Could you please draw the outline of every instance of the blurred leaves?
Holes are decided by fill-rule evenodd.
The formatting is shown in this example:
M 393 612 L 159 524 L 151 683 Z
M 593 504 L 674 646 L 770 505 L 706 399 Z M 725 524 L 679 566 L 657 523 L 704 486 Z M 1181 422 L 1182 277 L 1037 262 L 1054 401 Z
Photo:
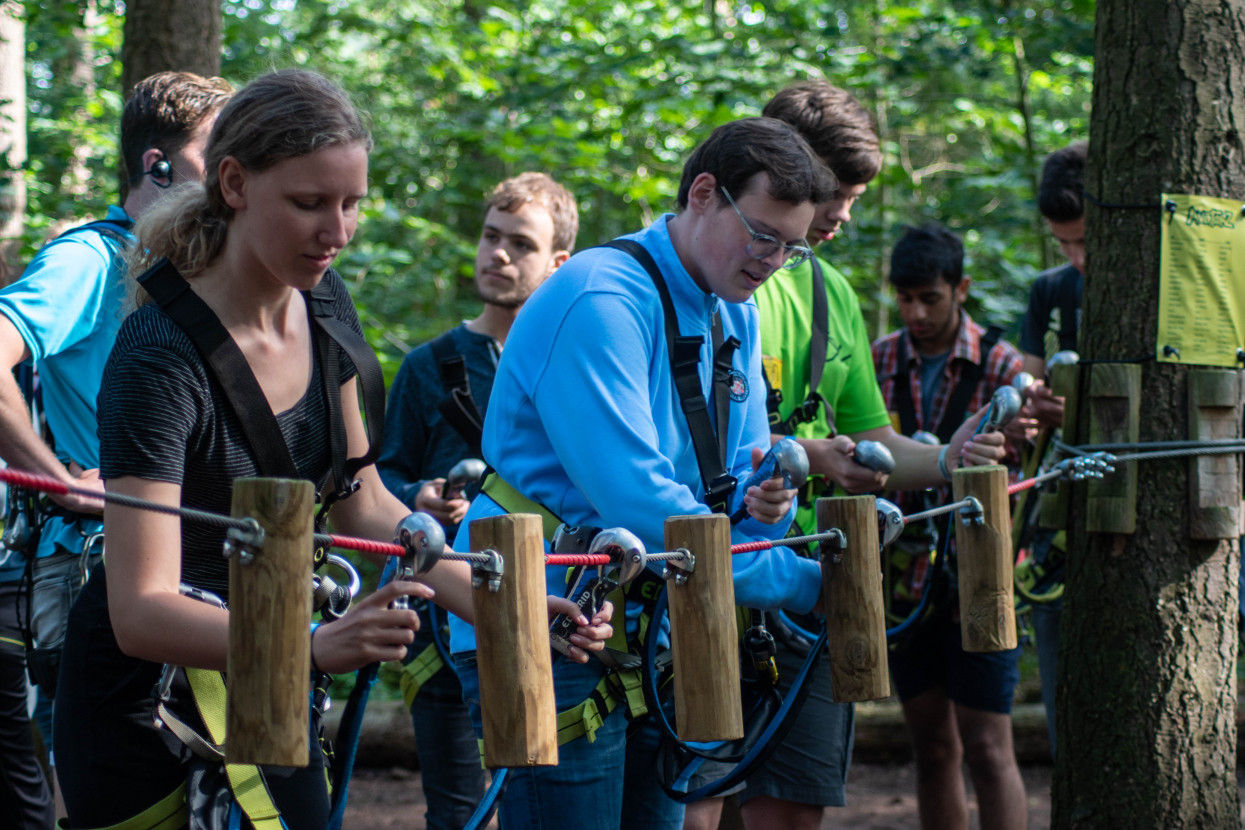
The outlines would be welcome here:
M 671 3 L 654 0 L 497 0 L 222 0 L 226 75 L 237 84 L 274 67 L 300 65 L 338 77 L 370 114 L 377 144 L 372 156 L 372 195 L 357 238 L 338 265 L 351 283 L 371 338 L 392 372 L 403 351 L 474 313 L 472 254 L 485 195 L 500 178 L 533 168 L 548 171 L 578 195 L 581 211 L 580 248 L 638 228 L 672 207 L 683 158 L 715 125 L 758 112 L 770 95 L 795 80 L 821 76 L 852 91 L 881 121 L 887 165 L 855 210 L 854 222 L 826 251 L 860 290 L 868 315 L 886 295 L 878 290 L 889 249 L 902 226 L 938 218 L 965 236 L 978 316 L 1008 324 L 1023 305 L 1028 277 L 1058 260 L 1033 207 L 1037 168 L 1048 151 L 1087 135 L 1091 70 L 1093 0 L 1039 0 L 1019 6 L 1008 0 L 918 0 L 914 2 L 745 2 Z M 111 91 L 79 101 L 63 70 L 81 20 L 81 2 L 27 7 L 31 105 L 32 245 L 52 217 L 98 213 L 115 195 L 115 126 L 120 103 Z M 99 90 L 117 89 L 121 4 L 101 2 L 95 72 Z M 88 144 L 96 191 L 85 200 L 59 196 L 58 176 L 72 147 Z

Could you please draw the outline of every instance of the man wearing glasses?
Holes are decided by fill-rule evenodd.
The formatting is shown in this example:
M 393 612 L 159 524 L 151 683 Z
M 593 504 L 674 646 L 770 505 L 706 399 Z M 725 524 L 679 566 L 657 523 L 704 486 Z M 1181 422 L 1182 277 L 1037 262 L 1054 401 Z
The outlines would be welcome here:
M 880 489 L 888 477 L 855 462 L 856 441 L 879 441 L 892 451 L 896 464 L 889 486 L 920 488 L 945 483 L 939 467 L 940 447 L 929 447 L 895 432 L 874 373 L 868 335 L 858 299 L 846 278 L 828 261 L 829 247 L 822 247 L 821 254 L 793 270 L 776 273 L 754 295 L 760 315 L 762 359 L 767 379 L 775 393 L 769 398 L 772 433 L 794 436 L 809 456 L 810 482 L 801 492 L 796 522 L 799 532 L 815 532 L 814 501 L 838 487 L 855 494 Z M 822 825 L 825 806 L 845 805 L 845 786 L 852 746 L 854 712 L 852 704 L 832 700 L 828 660 L 820 661 L 805 682 L 809 692 L 785 741 L 737 794 L 744 824 L 748 830 L 815 830 Z M 767 103 L 762 114 L 793 126 L 838 179 L 838 191 L 817 206 L 806 239 L 811 246 L 829 244 L 851 219 L 851 209 L 881 169 L 881 148 L 869 114 L 852 94 L 821 79 L 787 86 Z M 974 417 L 951 438 L 945 459 L 950 465 L 992 463 L 1003 457 L 1002 436 L 981 436 L 968 443 L 976 421 Z M 778 687 L 785 696 L 802 665 L 807 646 L 778 620 L 770 626 L 777 640 Z M 718 827 L 722 799 L 707 799 L 689 807 L 685 830 Z M 818 620 L 794 616 L 794 622 L 807 630 L 818 630 Z M 722 773 L 706 763 L 699 772 L 711 780 Z
M 731 514 L 742 505 L 748 515 L 733 528 L 732 541 L 782 538 L 790 521 L 795 493 L 775 481 L 733 493 L 728 477 L 744 480 L 770 445 L 753 291 L 783 267 L 798 265 L 811 254 L 804 241 L 815 207 L 833 194 L 833 178 L 794 130 L 774 119 L 748 119 L 721 126 L 687 159 L 677 196 L 678 211 L 625 238 L 639 245 L 639 253 L 599 246 L 574 255 L 536 291 L 516 320 L 499 364 L 483 432 L 483 452 L 497 474 L 485 484 L 464 520 L 543 508 L 568 525 L 627 528 L 651 550 L 662 550 L 667 516 L 710 513 L 712 501 Z M 513 770 L 500 808 L 503 827 L 681 828 L 684 809 L 664 794 L 655 777 L 658 728 L 649 717 L 628 722 L 625 699 L 610 710 L 594 733 L 561 744 L 558 767 Z M 782 548 L 732 557 L 736 599 L 751 606 L 810 611 L 820 597 L 819 565 Z M 668 347 L 673 328 L 681 339 L 700 338 L 691 386 L 706 404 L 713 458 L 700 457 L 676 386 Z M 577 707 L 598 690 L 609 669 L 598 659 L 583 665 L 556 658 L 553 677 L 559 713 Z M 451 646 L 476 727 L 480 729 L 474 631 L 459 619 L 451 621 Z M 633 635 L 644 600 L 632 590 L 613 621 Z M 565 592 L 565 569 L 549 570 L 549 592 Z

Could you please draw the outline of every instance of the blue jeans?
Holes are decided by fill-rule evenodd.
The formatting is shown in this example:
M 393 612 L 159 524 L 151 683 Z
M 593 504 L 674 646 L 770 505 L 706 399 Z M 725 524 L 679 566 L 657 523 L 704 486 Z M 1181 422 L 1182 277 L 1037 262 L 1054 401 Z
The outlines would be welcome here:
M 1033 604 L 1032 618 L 1039 669 L 1042 700 L 1046 716 L 1050 749 L 1053 758 L 1056 751 L 1056 696 L 1057 666 L 1062 608 L 1062 597 L 1051 602 Z M 1039 532 L 1035 537 L 1032 548 L 1035 558 L 1045 566 L 1052 553 L 1052 543 L 1056 533 L 1047 530 Z M 1055 555 L 1062 555 L 1061 551 L 1054 551 Z
M 485 792 L 485 775 L 482 767 L 475 733 L 463 697 L 462 689 L 453 667 L 446 665 L 421 686 L 411 708 L 411 712 L 420 764 L 420 774 L 427 802 L 426 822 L 429 830 L 462 830 Z M 421 628 L 410 651 L 416 655 L 433 642 L 426 611 L 421 613 Z
M 1051 754 L 1053 759 L 1056 748 L 1056 685 L 1062 598 L 1049 603 L 1036 603 L 1033 607 L 1033 623 L 1039 667 L 1042 702 L 1045 710 Z
M 591 742 L 582 736 L 560 746 L 558 766 L 513 769 L 499 809 L 503 830 L 681 830 L 684 808 L 664 794 L 654 774 L 661 733 L 650 717 L 629 724 L 622 705 L 607 717 Z M 559 711 L 574 707 L 586 699 L 605 673 L 605 668 L 597 659 L 581 665 L 558 657 L 553 664 L 556 705 Z M 456 666 L 476 733 L 482 733 L 478 674 L 475 651 L 456 654 Z

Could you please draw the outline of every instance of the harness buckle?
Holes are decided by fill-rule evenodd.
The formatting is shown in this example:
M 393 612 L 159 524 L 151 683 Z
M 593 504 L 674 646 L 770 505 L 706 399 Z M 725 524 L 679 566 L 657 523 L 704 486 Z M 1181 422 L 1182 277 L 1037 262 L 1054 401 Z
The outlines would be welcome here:
M 705 502 L 714 513 L 728 513 L 730 504 L 730 500 L 736 488 L 738 481 L 736 477 L 727 473 L 722 473 L 710 482 L 705 495 Z
M 744 647 L 758 674 L 766 678 L 772 686 L 777 683 L 778 673 L 775 661 L 777 650 L 776 642 L 771 632 L 762 624 L 752 626 L 745 631 L 742 641 Z

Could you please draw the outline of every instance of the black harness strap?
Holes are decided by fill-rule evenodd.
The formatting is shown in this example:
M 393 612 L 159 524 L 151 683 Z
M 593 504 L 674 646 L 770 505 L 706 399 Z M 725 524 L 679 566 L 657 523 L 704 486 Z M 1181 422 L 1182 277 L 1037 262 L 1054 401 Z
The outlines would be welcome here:
M 321 362 L 320 368 L 331 424 L 330 440 L 331 466 L 337 491 L 325 499 L 325 505 L 353 491 L 353 477 L 378 455 L 384 424 L 383 380 L 378 361 L 364 340 L 333 315 L 334 295 L 324 280 L 305 296 L 311 319 L 315 321 L 313 336 Z M 212 309 L 196 294 L 166 258 L 161 260 L 137 279 L 167 315 L 184 330 L 214 374 L 236 416 L 261 473 L 267 476 L 295 478 L 299 475 L 277 421 L 246 359 Z M 358 372 L 369 436 L 369 448 L 362 458 L 347 459 L 346 436 L 340 397 L 340 352 L 346 352 Z
M 138 278 L 138 282 L 169 317 L 185 332 L 214 373 L 238 419 L 261 473 L 271 477 L 296 478 L 298 473 L 278 424 L 264 394 L 240 349 L 210 307 L 196 294 L 167 259 L 162 259 Z
M 127 218 L 123 220 L 110 220 L 106 219 L 92 221 L 67 230 L 58 236 L 57 239 L 83 230 L 92 230 L 107 236 L 124 245 L 132 239 L 131 234 L 134 224 L 133 220 Z
M 706 400 L 701 389 L 698 368 L 703 338 L 694 336 L 685 337 L 679 334 L 676 312 L 668 287 L 656 263 L 645 248 L 633 240 L 617 239 L 603 244 L 629 254 L 645 268 L 656 286 L 662 305 L 672 376 L 689 429 L 705 491 L 705 503 L 715 512 L 727 512 L 737 482 L 727 468 L 725 443 L 729 421 L 730 371 L 734 352 L 740 344 L 734 335 L 722 342 L 721 318 L 715 313 L 712 321 L 714 352 L 713 391 L 717 421 L 716 434 L 709 418 Z
M 935 433 L 943 444 L 948 443 L 965 417 L 968 403 L 982 378 L 991 352 L 1004 331 L 1001 327 L 990 325 L 979 342 L 980 363 L 970 363 L 964 367 L 948 401 Z M 911 392 L 908 346 L 908 336 L 906 330 L 899 335 L 897 347 L 897 367 L 893 377 L 895 406 L 900 418 L 900 431 L 905 435 L 910 436 L 920 429 Z
M 325 382 L 335 434 L 340 436 L 340 447 L 333 448 L 335 492 L 325 504 L 353 492 L 355 477 L 361 469 L 375 462 L 380 455 L 385 423 L 385 396 L 383 375 L 375 353 L 363 338 L 335 315 L 335 296 L 327 281 L 323 279 L 310 291 L 305 294 L 313 319 L 323 334 L 317 341 L 324 363 Z M 348 458 L 344 422 L 340 410 L 340 394 L 331 394 L 338 384 L 341 351 L 349 357 L 357 372 L 368 439 L 368 449 L 359 458 Z M 337 461 L 342 458 L 340 476 Z
M 465 358 L 453 347 L 452 330 L 435 337 L 430 343 L 447 396 L 438 403 L 438 410 L 447 423 L 458 432 L 471 449 L 475 456 L 481 456 L 483 415 L 473 396 L 466 368 Z
M 819 406 L 825 406 L 830 429 L 834 432 L 834 412 L 819 394 L 818 389 L 823 375 L 828 348 L 829 304 L 825 286 L 824 273 L 817 258 L 813 256 L 811 260 L 812 270 L 812 328 L 810 340 L 810 375 L 807 398 L 795 408 L 787 419 L 781 419 L 778 413 L 778 407 L 782 400 L 781 391 L 771 390 L 767 402 L 773 434 L 793 435 L 799 425 L 815 420 Z
M 1060 290 L 1060 326 L 1058 334 L 1059 346 L 1060 350 L 1075 350 L 1077 346 L 1078 330 L 1079 330 L 1078 317 L 1081 299 L 1075 290 L 1068 291 Z

